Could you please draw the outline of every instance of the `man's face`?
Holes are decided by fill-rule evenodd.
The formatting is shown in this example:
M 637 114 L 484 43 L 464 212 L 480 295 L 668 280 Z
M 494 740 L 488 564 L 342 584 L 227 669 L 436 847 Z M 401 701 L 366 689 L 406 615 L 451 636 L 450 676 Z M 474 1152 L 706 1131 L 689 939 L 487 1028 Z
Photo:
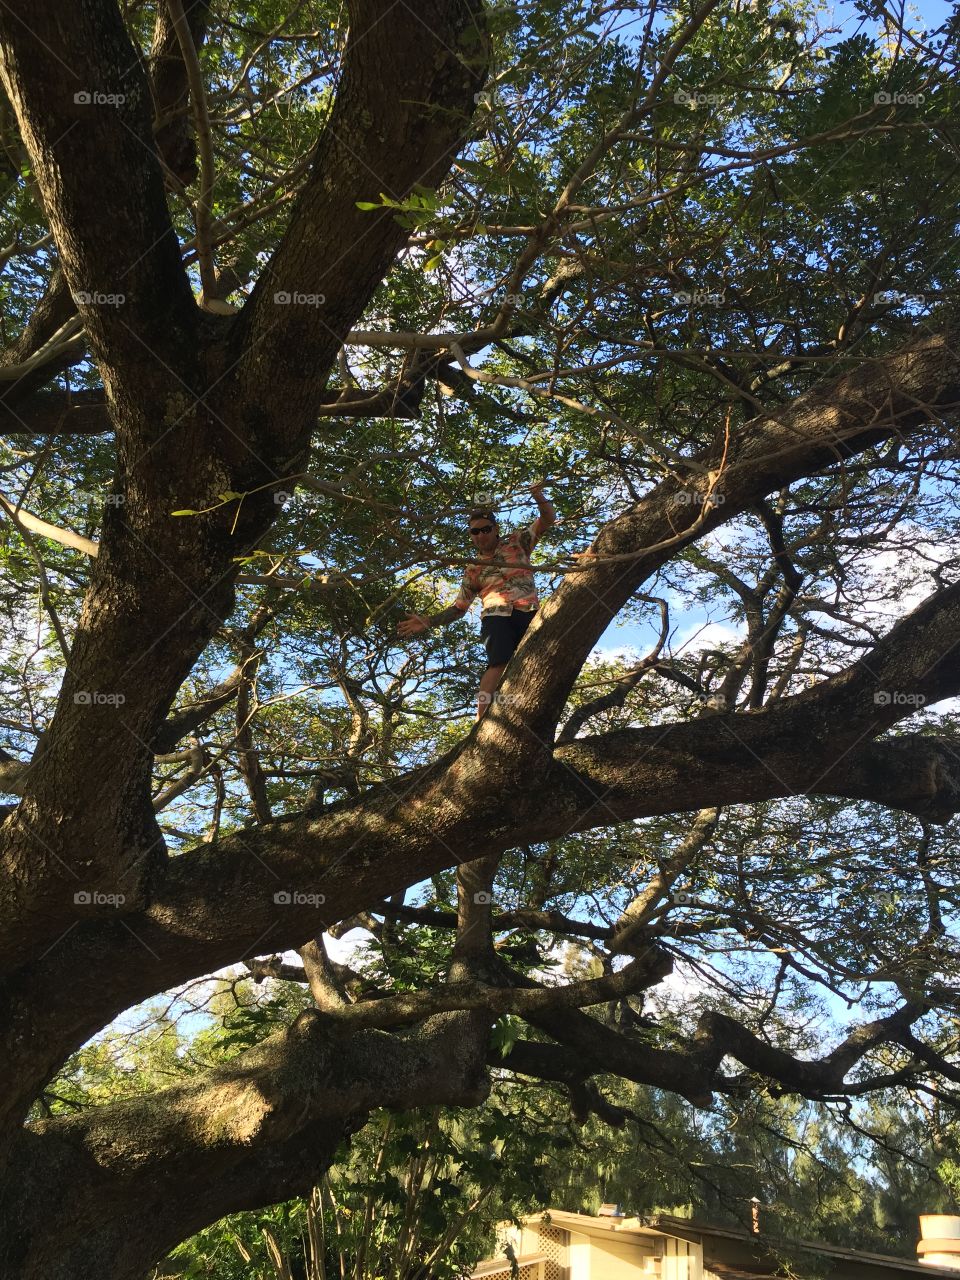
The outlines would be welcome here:
M 491 519 L 477 518 L 469 522 L 470 539 L 474 547 L 481 553 L 488 553 L 494 549 L 498 540 L 498 531 L 497 526 Z

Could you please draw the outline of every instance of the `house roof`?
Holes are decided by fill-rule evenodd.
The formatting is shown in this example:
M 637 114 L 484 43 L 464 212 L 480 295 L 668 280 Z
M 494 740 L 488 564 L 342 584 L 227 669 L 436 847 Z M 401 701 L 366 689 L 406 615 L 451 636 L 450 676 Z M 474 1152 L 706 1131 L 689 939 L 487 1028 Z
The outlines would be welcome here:
M 795 1240 L 762 1232 L 756 1234 L 746 1230 L 703 1223 L 693 1219 L 680 1218 L 669 1215 L 653 1215 L 642 1220 L 647 1224 L 665 1233 L 691 1239 L 709 1236 L 732 1239 L 755 1244 L 768 1249 L 785 1248 L 798 1249 L 844 1260 L 853 1260 L 875 1266 L 905 1270 L 921 1275 L 943 1277 L 952 1276 L 956 1280 L 957 1270 L 932 1265 L 901 1256 L 882 1254 L 860 1249 L 841 1246 L 822 1241 Z
M 648 1224 L 637 1217 L 625 1217 L 595 1216 L 553 1209 L 552 1208 L 540 1213 L 529 1215 L 523 1219 L 527 1224 L 543 1221 L 545 1215 L 549 1215 L 549 1224 L 566 1229 L 584 1232 L 590 1234 L 600 1232 L 621 1235 L 630 1235 L 652 1237 L 661 1237 L 665 1232 Z
M 770 1269 L 759 1265 L 755 1268 L 741 1265 L 733 1266 L 711 1260 L 708 1267 L 711 1274 L 717 1276 L 721 1280 L 779 1280 Z
M 772 1280 L 779 1274 L 769 1255 L 779 1249 L 804 1251 L 843 1261 L 926 1276 L 930 1280 L 958 1280 L 958 1270 L 922 1263 L 910 1258 L 835 1245 L 824 1241 L 795 1240 L 763 1232 L 757 1233 L 733 1227 L 715 1225 L 691 1219 L 665 1215 L 610 1217 L 575 1213 L 552 1209 L 526 1216 L 524 1222 L 531 1224 L 543 1221 L 546 1215 L 553 1226 L 590 1235 L 608 1234 L 639 1239 L 668 1235 L 705 1246 L 704 1264 L 722 1280 Z M 758 1258 L 756 1265 L 746 1260 L 728 1261 L 709 1259 L 709 1242 L 711 1238 L 741 1242 L 750 1246 L 767 1261 Z

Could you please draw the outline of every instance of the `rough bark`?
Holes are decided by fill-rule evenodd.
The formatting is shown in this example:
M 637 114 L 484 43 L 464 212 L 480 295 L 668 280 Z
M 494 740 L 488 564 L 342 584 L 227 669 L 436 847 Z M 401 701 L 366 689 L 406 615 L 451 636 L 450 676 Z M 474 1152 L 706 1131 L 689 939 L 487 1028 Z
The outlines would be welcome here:
M 363 138 L 366 155 L 349 163 L 381 172 L 391 191 L 439 178 L 460 142 L 479 78 L 456 54 L 465 39 L 476 54 L 476 5 L 438 2 L 412 23 L 401 9 L 382 14 L 359 5 L 333 121 L 318 145 L 313 176 L 293 210 L 291 226 L 249 307 L 236 321 L 201 314 L 190 294 L 166 211 L 158 165 L 151 161 L 144 81 L 113 5 L 92 5 L 78 24 L 64 24 L 52 6 L 30 16 L 41 42 L 26 39 L 13 11 L 0 24 L 4 75 L 48 201 L 66 275 L 75 292 L 110 277 L 117 261 L 129 261 L 123 318 L 80 306 L 101 370 L 116 432 L 120 502 L 106 508 L 102 539 L 56 715 L 31 770 L 17 818 L 7 826 L 3 858 L 25 930 L 12 945 L 23 948 L 41 912 L 55 937 L 75 922 L 73 892 L 91 885 L 143 904 L 166 856 L 148 798 L 147 779 L 166 711 L 195 660 L 232 607 L 236 557 L 254 545 L 277 516 L 272 493 L 308 448 L 326 367 L 403 241 L 403 231 L 390 216 L 365 220 L 355 206 L 358 188 L 344 182 L 340 137 Z M 80 81 L 124 89 L 124 122 L 106 107 L 77 123 L 74 103 L 59 83 L 51 101 L 42 87 L 55 49 L 65 49 Z M 321 317 L 272 301 L 279 285 L 308 289 L 293 273 L 318 270 L 329 304 Z M 104 152 L 111 156 L 103 181 L 123 192 L 106 227 L 94 214 L 87 166 Z M 83 774 L 87 780 L 84 804 L 71 808 L 61 780 Z M 226 490 L 247 493 L 239 513 L 216 500 Z M 121 714 L 83 699 L 98 695 L 123 699 Z M 192 519 L 170 517 L 173 509 L 217 509 Z M 76 123 L 69 149 L 57 131 Z M 85 851 L 66 860 L 56 851 L 64 847 Z M 385 134 L 370 123 L 391 120 Z
M 489 944 L 492 910 L 481 898 L 504 848 L 643 816 L 803 793 L 870 799 L 939 821 L 960 810 L 960 761 L 948 740 L 879 737 L 911 709 L 874 696 L 885 688 L 922 694 L 929 702 L 960 692 L 960 587 L 939 591 L 846 672 L 766 709 L 553 744 L 557 722 L 583 661 L 614 615 L 671 554 L 790 482 L 844 462 L 881 441 L 923 430 L 960 401 L 960 364 L 954 332 L 924 337 L 833 380 L 739 433 L 723 466 L 719 449 L 703 458 L 686 489 L 669 479 L 602 531 L 582 572 L 570 575 L 533 624 L 499 702 L 465 741 L 429 767 L 323 811 L 271 821 L 169 860 L 149 799 L 152 758 L 236 692 L 232 677 L 195 708 L 170 716 L 174 696 L 232 607 L 237 557 L 257 545 L 278 513 L 272 495 L 304 468 L 334 356 L 407 236 L 390 214 L 357 210 L 357 198 L 439 182 L 468 129 L 483 62 L 479 0 L 423 0 L 416 8 L 357 0 L 336 104 L 278 250 L 237 317 L 202 314 L 194 301 L 165 203 L 164 167 L 152 129 L 151 101 L 182 106 L 185 82 L 165 19 L 158 30 L 159 67 L 152 92 L 114 3 L 90 0 L 73 7 L 17 0 L 0 8 L 0 77 L 18 118 L 57 243 L 62 272 L 17 350 L 26 359 L 59 330 L 75 299 L 104 389 L 67 403 L 24 376 L 1 408 L 80 431 L 110 426 L 116 435 L 118 504 L 110 505 L 55 717 L 23 779 L 23 799 L 0 830 L 0 1058 L 4 1067 L 0 1259 L 16 1280 L 78 1280 L 94 1273 L 131 1278 L 187 1233 L 225 1212 L 305 1191 L 372 1106 L 482 1099 L 487 1035 L 494 1014 L 514 1009 L 556 1040 L 552 1068 L 541 1046 L 517 1045 L 510 1065 L 573 1082 L 606 1069 L 700 1099 L 734 1083 L 719 1073 L 725 1053 L 810 1097 L 836 1090 L 872 1045 L 904 1042 L 918 1006 L 860 1029 L 826 1058 L 802 1064 L 715 1015 L 684 1050 L 665 1050 L 600 1027 L 579 1006 L 637 989 L 663 972 L 662 956 L 641 939 L 632 964 L 589 987 L 551 996 L 511 980 Z M 28 1108 L 68 1054 L 124 1008 L 160 990 L 263 950 L 288 948 L 434 871 L 463 862 L 454 981 L 419 997 L 337 1008 L 316 951 L 303 947 L 307 975 L 328 1007 L 230 1066 L 156 1096 L 23 1128 Z M 109 909 L 76 902 L 78 889 L 123 894 Z M 189 137 L 181 131 L 169 169 L 190 175 Z M 294 890 L 324 894 L 323 908 L 277 898 Z M 278 293 L 324 298 L 317 306 L 278 303 Z M 77 92 L 119 96 L 114 105 L 77 101 Z M 396 388 L 413 405 L 421 387 L 415 376 Z M 516 798 L 507 817 L 498 802 L 507 779 Z M 225 490 L 246 495 L 240 507 L 216 501 Z M 124 296 L 116 306 L 89 300 L 106 293 Z M 170 514 L 183 507 L 207 512 L 187 520 Z M 200 37 L 203 5 L 188 6 Z
M 726 464 L 721 467 L 723 444 L 699 463 L 701 471 L 684 490 L 676 479 L 666 480 L 641 502 L 605 527 L 591 548 L 599 564 L 567 579 L 541 609 L 524 639 L 523 683 L 512 672 L 501 688 L 506 696 L 483 721 L 484 731 L 508 754 L 533 741 L 551 742 L 566 697 L 591 648 L 620 608 L 664 562 L 693 540 L 752 507 L 760 499 L 795 480 L 852 457 L 883 440 L 940 420 L 939 412 L 960 404 L 960 345 L 953 331 L 920 337 L 885 358 L 868 361 L 817 388 L 776 413 L 753 420 L 731 443 Z M 561 612 L 568 620 L 564 627 L 549 625 Z M 689 501 L 690 491 L 703 497 L 704 505 Z M 706 504 L 711 491 L 719 499 L 713 506 Z
M 7 6 L 0 16 L 0 74 L 19 121 L 55 238 L 63 273 L 103 379 L 103 401 L 116 438 L 118 502 L 107 506 L 101 540 L 56 714 L 25 777 L 23 800 L 3 828 L 4 915 L 21 923 L 9 940 L 5 1077 L 11 1080 L 31 1056 L 42 1074 L 56 1068 L 52 1039 L 28 1047 L 27 990 L 48 960 L 81 939 L 117 942 L 138 932 L 124 917 L 145 907 L 164 872 L 167 854 L 149 802 L 152 755 L 163 746 L 170 704 L 194 662 L 232 608 L 236 557 L 256 544 L 278 514 L 272 493 L 306 458 L 328 367 L 406 237 L 391 215 L 367 217 L 355 208 L 374 172 L 385 188 L 404 196 L 415 183 L 438 182 L 463 139 L 485 71 L 479 0 L 429 0 L 414 18 L 403 6 L 356 3 L 334 119 L 314 151 L 313 175 L 293 209 L 290 227 L 248 308 L 237 320 L 200 313 L 191 292 L 165 204 L 163 170 L 152 136 L 149 86 L 114 3 L 93 0 L 69 11 L 51 3 Z M 306 291 L 319 265 L 327 302 L 322 317 L 273 300 L 280 287 Z M 123 896 L 124 907 L 111 921 L 78 910 L 75 894 L 89 887 Z M 56 1020 L 70 1045 L 83 1040 L 86 997 Z M 262 1203 L 270 1175 L 231 1179 L 232 1192 Z M 89 1275 L 82 1240 L 60 1260 L 58 1274 Z M 24 1136 L 16 1120 L 0 1140 L 4 1169 Z M 13 1262 L 8 1274 L 42 1274 L 47 1261 Z M 42 322 L 48 329 L 67 302 L 59 287 Z M 216 501 L 226 489 L 247 494 L 239 512 Z M 173 509 L 212 507 L 213 513 L 191 519 L 175 518 Z M 18 1226 L 8 1218 L 3 1247 L 10 1258 Z M 165 1241 L 182 1237 L 174 1214 Z M 47 397 L 43 409 L 53 415 L 64 407 Z M 150 968 L 162 956 L 147 944 Z M 51 1155 L 51 1177 L 62 1158 Z
M 138 1280 L 186 1235 L 229 1212 L 307 1193 L 331 1163 L 340 1141 L 361 1127 L 370 1111 L 379 1106 L 478 1105 L 488 1092 L 484 1060 L 490 1017 L 483 1014 L 444 1014 L 403 1035 L 371 1030 L 345 1036 L 319 1013 L 307 1012 L 285 1031 L 225 1066 L 148 1100 L 137 1098 L 70 1117 L 42 1122 L 18 1134 L 12 1155 L 21 1174 L 4 1197 L 0 1257 L 4 1275 L 26 1280 L 79 1280 L 96 1275 L 116 1280 Z
M 956 629 L 957 589 L 950 589 L 921 606 L 856 667 L 817 688 L 762 711 L 572 742 L 554 752 L 525 726 L 511 740 L 499 706 L 461 746 L 423 772 L 314 817 L 302 816 L 266 825 L 184 855 L 168 865 L 151 889 L 150 905 L 126 904 L 121 918 L 84 919 L 65 911 L 65 936 L 47 934 L 55 949 L 25 970 L 22 949 L 8 952 L 15 967 L 0 990 L 11 1031 L 7 1043 L 23 1089 L 6 1102 L 18 1115 L 68 1050 L 123 1008 L 158 989 L 219 967 L 257 948 L 296 946 L 321 927 L 462 858 L 481 841 L 490 850 L 650 814 L 807 792 L 869 797 L 938 818 L 954 812 L 958 769 L 949 743 L 923 743 L 911 757 L 911 769 L 895 775 L 894 766 L 910 749 L 896 743 L 865 745 L 910 709 L 873 701 L 878 682 L 940 698 L 956 691 L 958 665 L 951 641 Z M 478 796 L 500 794 L 498 764 L 526 748 L 529 785 L 505 823 L 494 806 L 478 809 Z M 550 605 L 554 625 L 538 624 L 545 638 L 583 633 L 580 587 L 562 588 Z M 647 531 L 653 543 L 668 536 L 676 510 L 670 493 L 655 492 L 626 523 Z M 831 459 L 835 427 L 817 433 L 807 414 L 808 435 L 803 448 L 778 442 L 793 471 Z M 526 699 L 551 698 L 559 673 L 532 663 L 525 640 L 519 688 Z M 758 460 L 740 476 L 739 503 L 724 504 L 724 514 L 755 499 L 771 479 Z M 871 429 L 846 432 L 845 449 L 873 442 L 882 430 L 903 430 L 902 421 L 877 426 L 872 401 L 860 398 Z M 324 893 L 324 910 L 289 905 L 277 910 L 277 889 Z M 924 357 L 935 351 L 937 368 L 952 368 L 938 342 L 926 343 Z M 107 995 L 96 978 L 106 963 L 116 976 Z M 593 629 L 605 626 L 604 613 L 591 593 Z M 492 758 L 485 746 L 490 737 L 506 746 Z M 914 362 L 899 356 L 903 376 L 915 371 Z M 759 428 L 749 428 L 742 448 L 748 450 Z M 930 388 L 931 395 L 954 393 L 942 386 Z M 803 405 L 794 407 L 792 417 L 804 419 Z M 623 589 L 614 577 L 611 595 Z

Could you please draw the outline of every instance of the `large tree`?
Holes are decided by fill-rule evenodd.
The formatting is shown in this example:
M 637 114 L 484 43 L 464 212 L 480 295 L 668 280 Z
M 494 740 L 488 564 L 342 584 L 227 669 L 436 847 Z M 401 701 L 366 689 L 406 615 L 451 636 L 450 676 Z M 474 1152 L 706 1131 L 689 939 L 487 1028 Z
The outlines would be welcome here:
M 831 30 L 813 9 L 709 0 L 680 11 L 658 6 L 463 1 L 246 3 L 12 0 L 1 7 L 5 348 L 3 359 L 3 784 L 10 796 L 1 831 L 2 1272 L 17 1278 L 136 1277 L 187 1235 L 228 1212 L 306 1193 L 373 1109 L 476 1104 L 494 1067 L 563 1085 L 578 1113 L 618 1118 L 595 1079 L 613 1073 L 698 1103 L 763 1087 L 840 1104 L 897 1085 L 949 1098 L 956 1082 L 953 816 L 960 808 L 960 763 L 950 717 L 928 708 L 960 692 L 956 558 L 957 317 L 956 26 L 913 31 L 879 4 Z M 99 1107 L 65 1107 L 55 1085 L 68 1056 L 131 1006 L 238 962 L 310 993 L 299 1016 L 239 1056 Z M 451 633 L 403 648 L 394 636 L 398 615 L 448 589 L 466 555 L 457 521 L 485 493 L 507 506 L 542 472 L 555 479 L 562 520 L 544 562 L 554 586 L 482 724 L 464 715 L 475 676 Z M 616 618 L 652 638 L 637 662 L 590 658 Z M 365 928 L 380 959 L 363 971 L 331 957 L 324 934 Z M 710 649 L 675 642 L 678 613 L 695 629 L 713 609 L 727 629 Z M 552 977 L 562 942 L 591 954 Z M 817 1025 L 808 1012 L 818 989 L 833 1001 Z

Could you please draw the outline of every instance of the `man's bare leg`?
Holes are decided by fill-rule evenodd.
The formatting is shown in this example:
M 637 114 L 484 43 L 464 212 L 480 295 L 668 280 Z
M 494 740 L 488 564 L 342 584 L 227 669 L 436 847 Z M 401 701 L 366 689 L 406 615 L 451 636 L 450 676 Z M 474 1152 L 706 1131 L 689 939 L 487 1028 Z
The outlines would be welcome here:
M 490 704 L 504 672 L 506 664 L 498 666 L 490 667 L 485 670 L 481 678 L 478 697 L 477 721 L 481 718 Z

